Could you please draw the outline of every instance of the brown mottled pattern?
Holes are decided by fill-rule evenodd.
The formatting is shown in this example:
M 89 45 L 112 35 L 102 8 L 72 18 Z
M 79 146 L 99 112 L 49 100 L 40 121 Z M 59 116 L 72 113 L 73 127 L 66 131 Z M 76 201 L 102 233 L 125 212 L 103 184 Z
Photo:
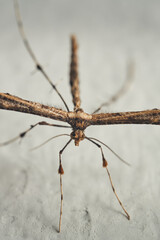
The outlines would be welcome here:
M 131 112 L 127 112 L 111 113 L 107 113 L 93 114 L 91 119 L 90 122 L 91 125 L 100 125 L 119 124 L 149 124 L 160 125 L 160 110 L 158 109 L 152 109 L 154 110 L 150 110 Z
M 14 0 L 14 4 L 17 22 L 20 33 L 23 41 L 26 48 L 33 60 L 36 65 L 37 69 L 43 74 L 46 79 L 57 93 L 63 102 L 68 112 L 58 109 L 54 107 L 50 107 L 39 103 L 28 101 L 12 95 L 5 93 L 0 93 L 0 109 L 11 110 L 36 115 L 66 122 L 71 126 L 72 130 L 71 134 L 62 134 L 54 136 L 53 138 L 66 135 L 71 137 L 65 145 L 59 152 L 59 165 L 58 172 L 60 175 L 60 183 L 61 203 L 60 207 L 59 230 L 60 233 L 61 229 L 62 212 L 63 200 L 62 175 L 64 172 L 62 164 L 62 153 L 73 139 L 77 147 L 80 142 L 85 139 L 91 142 L 100 149 L 101 153 L 103 167 L 106 168 L 112 189 L 118 201 L 126 215 L 129 221 L 130 216 L 124 207 L 117 194 L 113 185 L 110 173 L 108 169 L 108 164 L 104 156 L 101 144 L 105 146 L 115 155 L 123 162 L 127 163 L 122 159 L 111 149 L 105 144 L 99 140 L 95 138 L 90 138 L 85 135 L 84 130 L 91 125 L 127 124 L 155 124 L 160 125 L 160 110 L 157 109 L 133 112 L 104 113 L 94 114 L 96 112 L 100 110 L 102 106 L 107 105 L 107 103 L 102 104 L 93 114 L 88 114 L 83 111 L 80 107 L 81 102 L 80 99 L 79 81 L 78 74 L 77 48 L 77 44 L 76 37 L 73 35 L 71 38 L 71 45 L 72 49 L 70 71 L 70 81 L 72 97 L 73 98 L 74 110 L 73 112 L 69 111 L 68 107 L 62 96 L 57 89 L 39 63 L 36 58 L 33 52 L 27 39 L 24 31 L 18 4 L 17 0 Z M 39 125 L 54 126 L 63 127 L 67 127 L 67 126 L 52 124 L 45 122 L 38 122 L 25 131 L 19 134 L 19 136 L 6 142 L 0 145 L 2 146 L 6 145 L 20 138 L 22 138 L 30 131 L 35 127 Z M 118 93 L 112 97 L 109 104 L 113 102 L 118 99 L 121 94 L 125 92 L 126 86 L 125 84 Z
M 66 122 L 67 114 L 67 112 L 63 111 L 63 110 L 52 107 L 47 106 L 39 103 L 28 101 L 12 95 L 5 93 L 0 93 L 0 109 L 12 110 L 15 111 L 27 113 L 41 116 L 49 118 Z
M 70 79 L 71 91 L 73 100 L 74 108 L 76 109 L 80 108 L 81 101 L 80 100 L 80 94 L 79 85 L 78 70 L 77 53 L 77 47 L 78 49 L 77 44 L 76 38 L 73 34 L 71 37 L 71 44 L 72 50 L 71 57 L 70 74 Z
M 149 124 L 160 125 L 160 110 L 158 109 L 149 110 L 132 112 L 106 113 L 94 114 L 88 114 L 82 111 L 75 112 L 71 112 L 67 113 L 66 111 L 34 102 L 25 100 L 15 96 L 5 93 L 0 93 L 0 109 L 4 109 L 33 114 L 61 121 L 68 122 L 73 128 L 84 129 L 91 125 L 100 125 L 123 124 Z

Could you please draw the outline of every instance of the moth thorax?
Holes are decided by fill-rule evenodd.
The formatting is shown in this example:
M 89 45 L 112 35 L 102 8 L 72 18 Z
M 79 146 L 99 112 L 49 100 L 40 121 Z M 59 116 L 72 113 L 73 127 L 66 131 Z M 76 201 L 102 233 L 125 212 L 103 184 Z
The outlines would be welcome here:
M 79 142 L 83 140 L 85 138 L 85 134 L 84 134 L 83 130 L 77 129 L 78 130 L 74 130 L 71 134 L 71 136 L 70 134 L 71 138 L 75 141 L 75 146 L 79 146 Z

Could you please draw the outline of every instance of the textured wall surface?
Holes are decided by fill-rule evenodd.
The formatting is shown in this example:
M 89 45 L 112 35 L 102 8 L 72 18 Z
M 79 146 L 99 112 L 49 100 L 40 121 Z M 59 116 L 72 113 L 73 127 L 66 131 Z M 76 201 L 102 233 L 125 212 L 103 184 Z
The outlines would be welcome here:
M 31 132 L 21 141 L 0 148 L 0 239 L 6 240 L 77 239 L 142 239 L 148 240 L 160 238 L 160 206 L 159 202 L 160 194 L 159 186 L 160 182 L 160 126 L 115 126 L 91 127 L 86 131 L 86 135 L 96 137 L 103 141 L 127 161 L 131 163 L 131 168 L 122 163 L 106 149 L 104 149 L 114 185 L 121 200 L 131 216 L 131 221 L 127 220 L 112 191 L 106 171 L 102 167 L 100 150 L 89 142 L 83 141 L 78 148 L 71 144 L 62 155 L 64 171 L 63 181 L 64 197 L 62 228 L 61 234 L 57 233 L 59 217 L 60 195 L 59 191 L 58 158 L 58 152 L 66 143 L 66 137 L 56 139 L 37 150 L 31 152 L 30 149 L 56 134 L 69 133 L 69 130 L 40 126 Z M 91 113 L 121 87 L 125 79 L 127 63 L 131 58 L 135 65 L 134 81 L 127 93 L 119 101 L 107 108 L 102 109 L 103 112 L 131 111 L 160 108 L 159 92 L 160 88 L 160 13 L 159 15 L 160 1 L 142 0 L 138 1 L 124 0 L 105 0 L 91 1 L 63 0 L 59 1 L 43 0 L 28 1 L 20 0 L 20 6 L 26 33 L 33 49 L 37 57 L 66 100 L 70 108 L 72 108 L 72 102 L 69 85 L 70 41 L 70 36 L 73 32 L 77 35 L 79 46 L 79 70 L 82 106 L 85 111 Z M 29 100 L 64 108 L 62 103 L 39 72 L 35 71 L 34 65 L 23 44 L 17 29 L 12 1 L 0 0 L 0 92 L 7 92 Z M 0 110 L 0 142 L 10 139 L 26 129 L 32 124 L 46 119 L 19 113 Z

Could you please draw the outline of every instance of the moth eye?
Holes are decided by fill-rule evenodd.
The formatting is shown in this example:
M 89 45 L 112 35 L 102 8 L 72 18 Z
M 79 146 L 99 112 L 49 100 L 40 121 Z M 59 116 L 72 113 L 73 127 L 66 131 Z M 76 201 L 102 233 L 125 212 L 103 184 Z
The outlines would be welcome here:
M 75 136 L 75 132 L 72 132 L 71 134 L 74 138 Z

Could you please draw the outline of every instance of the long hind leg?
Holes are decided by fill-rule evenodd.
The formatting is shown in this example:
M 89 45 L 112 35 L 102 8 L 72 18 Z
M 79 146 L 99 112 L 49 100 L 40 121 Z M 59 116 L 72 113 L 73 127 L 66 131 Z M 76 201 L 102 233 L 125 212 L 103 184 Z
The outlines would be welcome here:
M 109 100 L 101 104 L 93 113 L 94 114 L 100 111 L 102 107 L 106 107 L 110 106 L 110 105 L 118 100 L 119 100 L 119 98 L 125 94 L 129 88 L 133 80 L 134 70 L 134 64 L 131 60 L 128 64 L 127 69 L 126 78 L 123 85 L 122 86 L 114 95 L 109 98 Z
M 112 189 L 118 201 L 126 215 L 128 219 L 129 220 L 130 220 L 130 216 L 124 207 L 117 194 L 114 187 L 111 177 L 110 173 L 108 169 L 108 163 L 105 158 L 104 155 L 101 145 L 98 144 L 94 141 L 89 138 L 86 137 L 87 141 L 88 140 L 94 144 L 99 148 L 100 148 L 102 157 L 102 164 L 104 168 L 106 168 L 108 174 Z
M 60 149 L 59 156 L 59 167 L 58 172 L 60 175 L 60 184 L 61 200 L 60 211 L 59 226 L 59 233 L 61 230 L 62 214 L 63 200 L 63 195 L 62 180 L 62 176 L 64 173 L 64 171 L 62 165 L 62 161 L 61 157 L 63 152 L 72 140 L 71 138 L 61 150 Z

